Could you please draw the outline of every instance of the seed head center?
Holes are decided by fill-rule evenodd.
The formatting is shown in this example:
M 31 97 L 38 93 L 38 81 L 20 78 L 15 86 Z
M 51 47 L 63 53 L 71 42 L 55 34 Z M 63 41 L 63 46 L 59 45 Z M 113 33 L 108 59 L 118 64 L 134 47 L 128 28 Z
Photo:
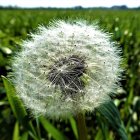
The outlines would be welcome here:
M 63 92 L 67 94 L 71 94 L 76 93 L 80 91 L 84 88 L 84 83 L 81 78 L 81 77 L 86 71 L 85 61 L 83 57 L 79 57 L 78 55 L 73 55 L 71 56 L 59 59 L 58 61 L 54 62 L 54 64 L 50 67 L 50 71 L 48 75 L 48 78 L 51 83 L 57 87 L 59 86 L 62 91 Z

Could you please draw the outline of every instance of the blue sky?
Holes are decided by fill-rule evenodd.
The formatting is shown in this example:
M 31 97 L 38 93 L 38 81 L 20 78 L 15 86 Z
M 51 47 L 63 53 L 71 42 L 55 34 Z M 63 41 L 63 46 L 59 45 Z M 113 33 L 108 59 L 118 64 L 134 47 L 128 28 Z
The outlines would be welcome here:
M 80 5 L 84 7 L 97 7 L 101 6 L 110 7 L 114 5 L 127 5 L 129 7 L 136 7 L 140 6 L 140 0 L 0 0 L 0 5 L 7 6 L 11 5 L 12 6 L 29 7 L 69 7 L 78 6 Z

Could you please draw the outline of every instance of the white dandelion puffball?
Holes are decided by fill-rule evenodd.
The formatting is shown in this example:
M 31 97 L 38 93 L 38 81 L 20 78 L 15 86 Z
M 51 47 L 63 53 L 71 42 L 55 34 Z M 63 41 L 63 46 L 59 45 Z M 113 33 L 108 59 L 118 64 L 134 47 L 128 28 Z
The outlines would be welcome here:
M 42 26 L 38 28 L 38 32 L 35 34 L 31 34 L 31 39 L 24 41 L 22 45 L 23 49 L 19 52 L 17 54 L 14 58 L 12 66 L 14 79 L 13 80 L 18 96 L 21 98 L 27 108 L 31 110 L 34 115 L 43 115 L 52 118 L 68 117 L 71 114 L 75 115 L 79 112 L 92 112 L 96 108 L 106 101 L 110 100 L 110 95 L 116 91 L 114 90 L 118 87 L 118 83 L 121 71 L 120 64 L 121 59 L 120 56 L 120 50 L 116 47 L 115 43 L 110 41 L 110 34 L 106 33 L 99 29 L 97 25 L 90 25 L 85 21 L 65 22 L 67 21 L 52 21 L 48 27 L 44 27 Z

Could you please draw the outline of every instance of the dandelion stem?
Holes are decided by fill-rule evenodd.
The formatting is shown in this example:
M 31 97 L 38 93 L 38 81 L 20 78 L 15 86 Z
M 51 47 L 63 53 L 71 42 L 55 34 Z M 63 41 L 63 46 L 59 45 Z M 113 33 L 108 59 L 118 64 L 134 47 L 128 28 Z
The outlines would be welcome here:
M 87 132 L 85 120 L 85 115 L 82 113 L 78 113 L 76 117 L 77 125 L 78 132 L 79 138 L 79 140 L 87 140 Z

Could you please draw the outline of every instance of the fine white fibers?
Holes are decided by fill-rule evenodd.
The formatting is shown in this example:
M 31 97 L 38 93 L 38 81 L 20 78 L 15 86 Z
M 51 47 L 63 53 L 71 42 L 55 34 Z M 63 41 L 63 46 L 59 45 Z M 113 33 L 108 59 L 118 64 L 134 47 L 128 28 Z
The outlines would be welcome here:
M 97 107 L 101 104 L 109 100 L 110 100 L 110 95 L 115 93 L 115 89 L 118 87 L 118 83 L 120 76 L 121 71 L 120 64 L 121 59 L 119 55 L 120 53 L 115 43 L 110 41 L 110 34 L 98 29 L 100 28 L 96 25 L 90 25 L 83 21 L 76 22 L 72 23 L 63 21 L 54 21 L 47 28 L 42 26 L 38 28 L 38 32 L 35 34 L 31 34 L 31 39 L 23 42 L 22 47 L 23 47 L 22 51 L 17 54 L 14 58 L 12 66 L 13 68 L 13 76 L 14 74 L 13 82 L 17 91 L 18 96 L 22 99 L 26 107 L 30 109 L 34 115 L 44 115 L 48 117 L 56 119 L 62 117 L 67 117 L 71 114 L 75 115 L 78 111 L 85 112 L 91 112 Z

